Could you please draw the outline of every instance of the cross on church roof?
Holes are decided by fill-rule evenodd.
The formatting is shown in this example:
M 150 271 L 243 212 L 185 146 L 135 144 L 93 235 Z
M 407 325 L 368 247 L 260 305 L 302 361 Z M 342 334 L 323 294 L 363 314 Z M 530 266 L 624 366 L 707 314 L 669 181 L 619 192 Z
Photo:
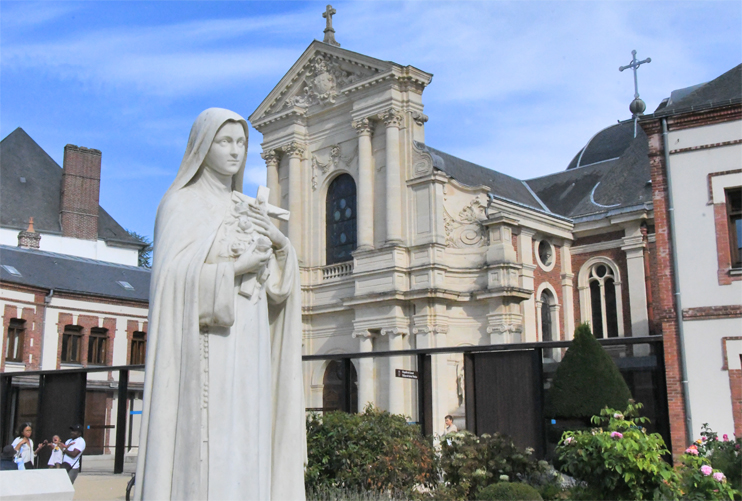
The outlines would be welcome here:
M 323 42 L 335 46 L 340 47 L 340 45 L 335 39 L 335 31 L 332 25 L 332 16 L 336 14 L 336 10 L 332 6 L 328 4 L 326 7 L 326 11 L 321 16 L 326 19 L 326 27 L 324 31 L 324 38 Z
M 629 65 L 619 67 L 619 71 L 623 71 L 630 68 L 633 70 L 634 76 L 635 93 L 634 95 L 635 99 L 639 97 L 638 88 L 637 71 L 640 65 L 646 63 L 651 63 L 651 57 L 641 61 L 637 61 L 636 57 L 637 51 L 632 49 L 632 60 Z

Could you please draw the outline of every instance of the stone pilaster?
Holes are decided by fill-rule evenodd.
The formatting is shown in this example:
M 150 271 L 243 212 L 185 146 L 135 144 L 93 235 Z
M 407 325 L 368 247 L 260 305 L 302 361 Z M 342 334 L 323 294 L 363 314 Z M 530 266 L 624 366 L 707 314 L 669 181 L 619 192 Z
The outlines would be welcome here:
M 649 335 L 649 327 L 645 279 L 644 254 L 646 245 L 641 230 L 641 224 L 638 220 L 625 225 L 625 234 L 621 249 L 626 253 L 627 265 L 627 276 L 629 295 L 629 302 L 632 330 L 632 337 L 645 336 Z
M 260 154 L 266 163 L 267 173 L 267 186 L 270 190 L 269 198 L 268 202 L 276 207 L 280 206 L 280 190 L 278 172 L 278 168 L 279 158 L 278 153 L 274 150 L 268 150 Z
M 403 120 L 402 114 L 396 109 L 391 108 L 380 115 L 386 127 L 386 241 L 388 245 L 402 244 L 402 206 L 400 152 L 400 130 Z
M 522 271 L 521 286 L 526 290 L 535 291 L 534 271 L 536 267 L 534 263 L 533 248 L 533 237 L 535 233 L 533 230 L 523 228 L 519 234 L 518 243 L 518 254 L 522 264 Z M 537 341 L 537 336 L 535 303 L 535 299 L 532 293 L 531 297 L 522 303 L 523 315 L 524 320 L 523 329 L 523 342 L 533 342 Z
M 403 368 L 403 359 L 400 357 L 389 357 L 389 405 L 388 412 L 395 414 L 406 414 L 404 379 L 396 377 L 395 370 L 399 368 Z M 389 350 L 394 351 L 402 350 L 404 346 L 402 337 L 408 333 L 406 329 L 395 327 L 393 328 L 385 328 L 381 330 L 381 334 L 388 336 Z
M 358 409 L 360 413 L 369 403 L 375 404 L 374 364 L 374 358 L 359 358 L 358 389 Z M 359 352 L 364 353 L 369 353 L 373 351 L 373 340 L 374 334 L 366 329 L 361 330 L 357 330 L 352 333 L 353 337 L 359 339 Z
M 297 142 L 292 142 L 282 148 L 283 153 L 289 157 L 289 210 L 291 214 L 288 229 L 288 237 L 301 260 L 302 255 L 302 198 L 301 194 L 302 180 L 302 172 L 301 165 L 305 150 L 305 145 Z
M 371 250 L 374 246 L 374 186 L 375 182 L 374 175 L 372 145 L 371 140 L 373 129 L 373 122 L 368 118 L 352 121 L 353 128 L 357 131 L 359 140 L 358 147 L 359 162 L 357 207 L 358 225 L 358 237 L 357 246 L 358 250 Z
M 564 328 L 563 339 L 568 340 L 573 339 L 575 327 L 574 306 L 574 275 L 572 271 L 571 246 L 571 242 L 565 242 L 561 248 L 561 264 L 562 262 L 561 276 L 563 311 L 563 322 Z

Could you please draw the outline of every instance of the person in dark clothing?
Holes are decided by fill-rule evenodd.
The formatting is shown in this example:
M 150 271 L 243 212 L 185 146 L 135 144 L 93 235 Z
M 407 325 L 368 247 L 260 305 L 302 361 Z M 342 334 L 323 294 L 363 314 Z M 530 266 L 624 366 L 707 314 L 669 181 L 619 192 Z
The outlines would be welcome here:
M 16 452 L 12 445 L 8 445 L 3 448 L 2 453 L 0 457 L 0 470 L 17 470 L 17 465 L 14 460 Z

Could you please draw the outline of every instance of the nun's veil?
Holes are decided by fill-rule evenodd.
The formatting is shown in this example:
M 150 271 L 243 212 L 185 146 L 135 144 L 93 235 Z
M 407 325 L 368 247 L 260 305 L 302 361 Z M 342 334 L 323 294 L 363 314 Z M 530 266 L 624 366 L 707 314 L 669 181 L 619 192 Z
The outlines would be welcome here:
M 169 196 L 186 186 L 198 173 L 217 133 L 221 126 L 228 121 L 241 123 L 247 139 L 249 134 L 246 120 L 237 113 L 221 108 L 209 108 L 201 113 L 197 118 L 192 127 L 183 159 L 176 177 L 165 196 Z M 244 170 L 246 157 L 246 153 L 239 170 L 233 177 L 232 190 L 242 192 Z

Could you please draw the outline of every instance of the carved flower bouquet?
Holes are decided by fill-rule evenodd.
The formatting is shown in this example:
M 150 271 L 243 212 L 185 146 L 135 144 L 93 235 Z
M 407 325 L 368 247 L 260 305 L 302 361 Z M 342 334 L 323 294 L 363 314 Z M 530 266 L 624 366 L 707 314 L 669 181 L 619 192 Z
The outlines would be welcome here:
M 269 251 L 272 247 L 270 239 L 258 233 L 249 216 L 251 210 L 257 209 L 264 213 L 266 212 L 266 204 L 260 200 L 255 200 L 233 191 L 232 198 L 232 203 L 228 212 L 217 233 L 217 237 L 211 249 L 207 262 L 214 263 L 237 259 L 245 253 L 252 250 L 262 253 Z M 269 268 L 265 266 L 255 273 L 250 273 L 243 275 L 239 293 L 248 298 L 253 297 L 256 286 L 261 286 L 267 279 L 269 275 Z

